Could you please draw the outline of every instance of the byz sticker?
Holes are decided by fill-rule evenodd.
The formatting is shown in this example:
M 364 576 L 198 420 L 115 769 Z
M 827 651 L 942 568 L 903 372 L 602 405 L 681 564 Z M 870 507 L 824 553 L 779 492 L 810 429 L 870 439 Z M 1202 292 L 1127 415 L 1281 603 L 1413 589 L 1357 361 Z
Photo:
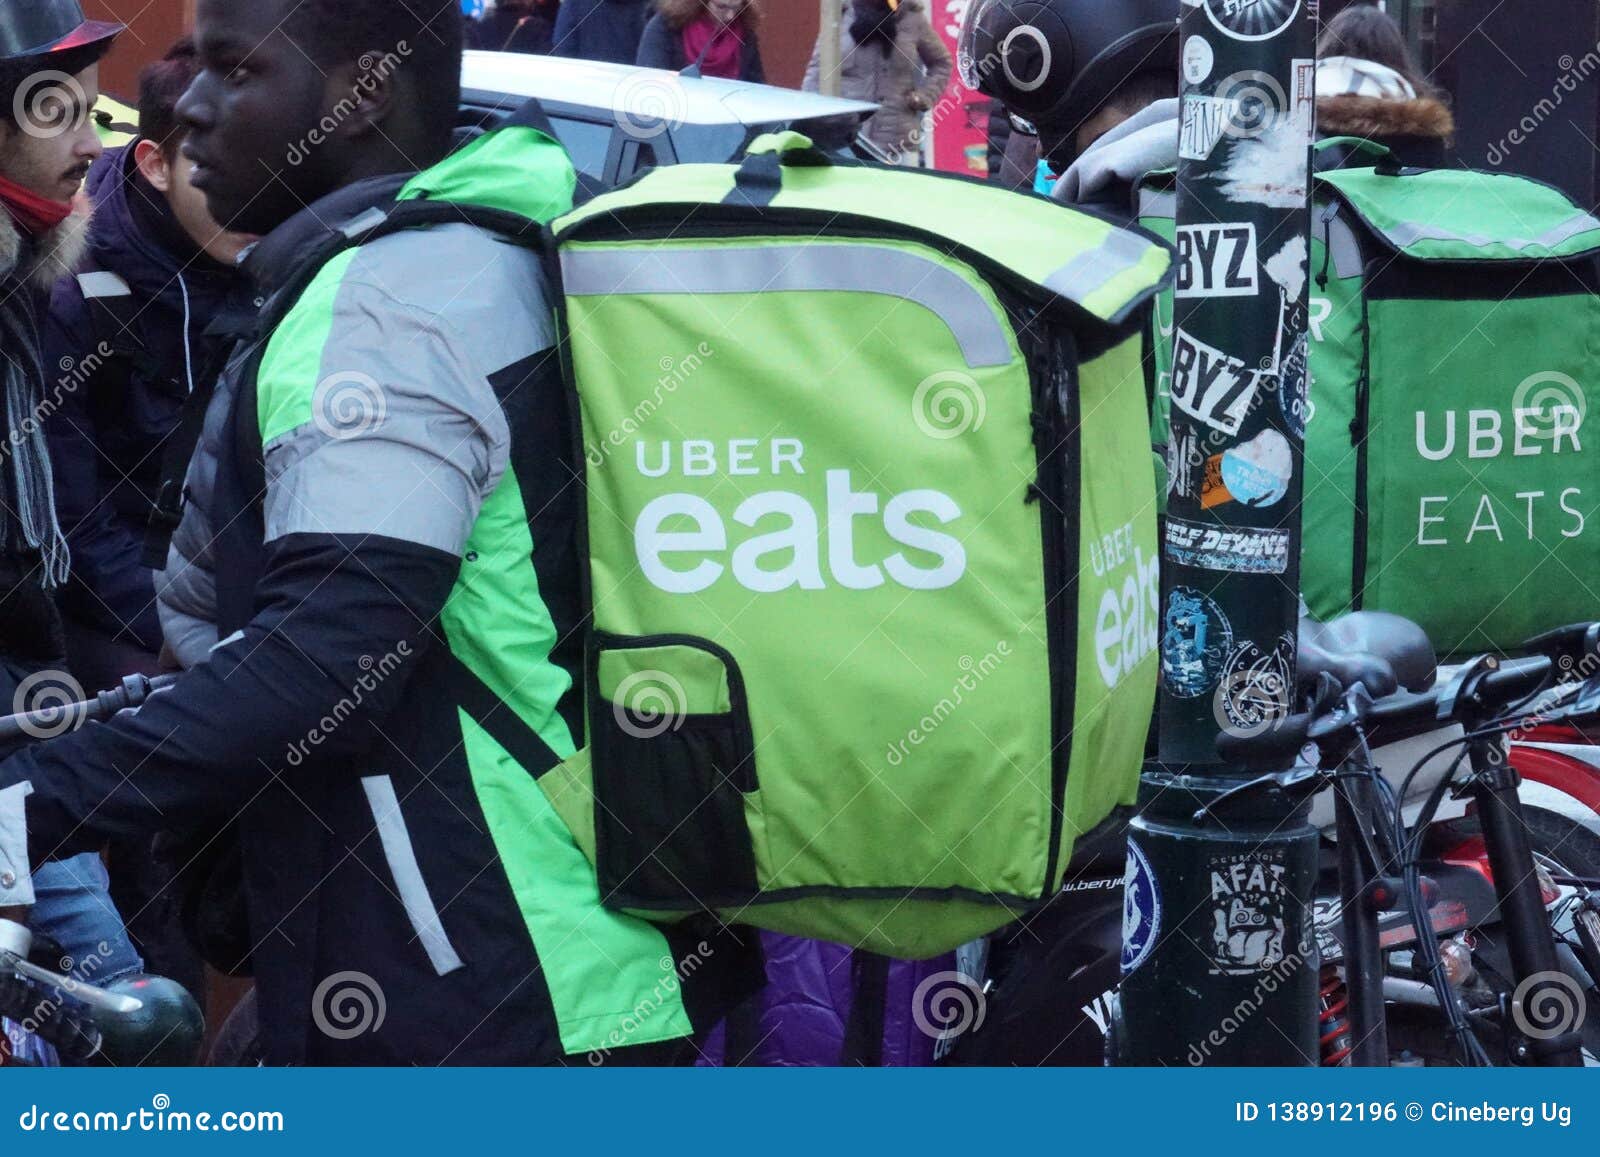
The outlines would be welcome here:
M 1260 376 L 1242 361 L 1192 337 L 1180 328 L 1176 334 L 1171 389 L 1172 402 L 1181 410 L 1204 424 L 1228 434 L 1236 434 L 1243 420 L 1250 411 L 1260 386 Z
M 1234 123 L 1240 108 L 1240 102 L 1236 99 L 1191 94 L 1184 96 L 1180 121 L 1180 157 L 1189 160 L 1207 160 Z
M 1212 904 L 1212 924 L 1209 948 L 1212 975 L 1251 975 L 1272 969 L 1285 960 L 1288 924 L 1287 909 L 1290 899 L 1287 883 L 1288 869 L 1282 852 L 1264 850 L 1214 859 L 1209 866 Z
M 1236 39 L 1248 41 L 1260 41 L 1273 38 L 1283 31 L 1299 13 L 1301 0 L 1204 0 L 1204 5 L 1212 22 L 1219 30 Z
M 1217 685 L 1233 646 L 1233 629 L 1217 604 L 1201 591 L 1179 586 L 1170 592 L 1164 615 L 1161 654 L 1162 676 L 1169 691 L 1180 698 L 1195 698 L 1205 694 Z
M 1285 574 L 1289 564 L 1289 533 L 1285 530 L 1264 530 L 1203 525 L 1169 516 L 1165 524 L 1167 558 L 1181 565 L 1221 572 L 1255 574 Z
M 1176 238 L 1179 261 L 1176 297 L 1234 297 L 1255 296 L 1258 291 L 1257 233 L 1254 224 L 1214 224 L 1179 227 Z
M 1125 975 L 1134 971 L 1146 961 L 1153 950 L 1159 937 L 1162 909 L 1159 887 L 1146 857 L 1136 842 L 1130 839 L 1127 844 L 1128 852 L 1124 886 L 1123 937 L 1121 956 L 1121 971 Z

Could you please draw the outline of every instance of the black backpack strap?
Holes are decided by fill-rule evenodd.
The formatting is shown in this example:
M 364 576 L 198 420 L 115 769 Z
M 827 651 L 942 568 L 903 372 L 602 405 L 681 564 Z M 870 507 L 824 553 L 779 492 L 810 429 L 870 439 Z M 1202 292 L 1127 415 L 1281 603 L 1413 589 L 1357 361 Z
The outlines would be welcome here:
M 840 1064 L 848 1066 L 881 1067 L 883 1063 L 883 1047 L 886 1022 L 888 983 L 891 963 L 890 958 L 856 948 L 851 955 L 853 998 L 845 1033 Z

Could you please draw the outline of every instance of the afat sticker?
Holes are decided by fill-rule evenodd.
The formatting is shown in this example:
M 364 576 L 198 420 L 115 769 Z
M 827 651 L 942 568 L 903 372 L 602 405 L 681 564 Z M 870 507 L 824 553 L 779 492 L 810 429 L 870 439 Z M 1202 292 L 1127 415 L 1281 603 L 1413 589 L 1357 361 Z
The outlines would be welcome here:
M 1263 41 L 1275 37 L 1288 27 L 1299 13 L 1302 0 L 1204 0 L 1204 6 L 1213 24 L 1222 32 L 1235 39 L 1247 41 Z

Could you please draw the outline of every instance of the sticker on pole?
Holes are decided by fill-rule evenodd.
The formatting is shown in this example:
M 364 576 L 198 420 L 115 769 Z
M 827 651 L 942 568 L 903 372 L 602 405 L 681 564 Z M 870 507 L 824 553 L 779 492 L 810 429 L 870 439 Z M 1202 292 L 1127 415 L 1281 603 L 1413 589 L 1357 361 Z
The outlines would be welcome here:
M 1212 74 L 1215 62 L 1215 53 L 1209 42 L 1199 35 L 1191 35 L 1185 40 L 1182 52 L 1182 68 L 1185 81 L 1191 85 L 1200 85 Z
M 1169 515 L 1165 521 L 1166 558 L 1181 565 L 1220 572 L 1250 574 L 1284 574 L 1289 567 L 1289 533 L 1281 529 L 1234 528 L 1194 523 Z
M 1170 392 L 1173 404 L 1194 419 L 1229 435 L 1237 434 L 1241 424 L 1252 408 L 1260 388 L 1260 375 L 1243 361 L 1192 337 L 1180 328 L 1176 334 Z
M 1202 224 L 1181 226 L 1177 229 L 1176 242 L 1179 261 L 1175 293 L 1178 298 L 1255 297 L 1258 292 L 1258 264 L 1256 228 L 1252 223 L 1238 224 Z
M 1300 12 L 1301 0 L 1202 0 L 1208 15 L 1218 30 L 1235 39 L 1245 41 L 1262 41 L 1271 39 L 1285 30 Z
M 1273 969 L 1285 962 L 1288 950 L 1289 910 L 1288 866 L 1282 849 L 1265 849 L 1215 858 L 1208 866 L 1212 907 L 1209 943 L 1204 946 L 1210 959 L 1212 975 L 1252 975 Z
M 1124 887 L 1123 932 L 1121 956 L 1121 972 L 1126 975 L 1138 969 L 1150 956 L 1159 938 L 1162 909 L 1158 883 L 1146 857 L 1136 842 L 1129 838 Z
M 1215 601 L 1201 591 L 1177 586 L 1169 594 L 1163 618 L 1161 665 L 1163 682 L 1171 694 L 1180 698 L 1196 698 L 1210 692 L 1220 681 L 1226 662 L 1234 647 L 1234 634 L 1231 624 Z
M 1241 110 L 1240 102 L 1234 99 L 1196 94 L 1186 94 L 1181 105 L 1179 154 L 1181 159 L 1199 161 L 1208 159 L 1217 146 L 1229 132 Z

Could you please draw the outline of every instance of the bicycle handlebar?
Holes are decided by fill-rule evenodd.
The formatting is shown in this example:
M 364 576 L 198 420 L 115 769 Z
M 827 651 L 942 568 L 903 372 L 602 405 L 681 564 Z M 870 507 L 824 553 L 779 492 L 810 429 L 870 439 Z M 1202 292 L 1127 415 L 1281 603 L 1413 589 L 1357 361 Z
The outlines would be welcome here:
M 1425 734 L 1452 722 L 1463 722 L 1466 707 L 1492 718 L 1497 712 L 1533 694 L 1548 678 L 1554 664 L 1548 657 L 1540 656 L 1501 663 L 1480 671 L 1485 661 L 1471 665 L 1450 685 L 1419 693 L 1400 692 L 1375 700 L 1352 689 L 1337 698 L 1324 697 L 1316 708 L 1281 719 L 1273 726 L 1255 734 L 1222 733 L 1217 742 L 1218 753 L 1225 761 L 1246 766 L 1279 765 L 1295 756 L 1308 742 L 1316 745 L 1324 757 L 1342 756 L 1354 740 L 1358 726 L 1375 742 L 1388 743 Z
M 118 688 L 100 692 L 94 699 L 48 707 L 0 718 L 0 742 L 61 734 L 65 730 L 73 730 L 87 723 L 107 719 L 124 710 L 141 706 L 154 694 L 174 684 L 180 676 L 173 674 L 151 678 L 141 675 L 126 676 Z M 71 721 L 67 727 L 62 727 L 63 721 Z

